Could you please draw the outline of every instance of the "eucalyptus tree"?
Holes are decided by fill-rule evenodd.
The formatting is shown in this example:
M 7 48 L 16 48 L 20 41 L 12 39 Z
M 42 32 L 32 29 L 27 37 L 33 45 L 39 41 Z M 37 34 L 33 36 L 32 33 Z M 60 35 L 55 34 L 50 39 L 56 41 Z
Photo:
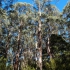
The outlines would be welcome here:
M 43 37 L 44 40 L 47 40 L 47 37 L 48 37 L 48 44 L 49 44 L 49 39 L 51 34 L 54 34 L 55 33 L 57 34 L 58 33 L 58 25 L 57 22 L 58 22 L 58 20 L 60 20 L 60 13 L 57 8 L 53 5 L 50 4 L 50 0 L 47 1 L 47 0 L 39 0 L 39 1 L 35 0 L 34 10 L 35 9 L 36 13 L 35 15 L 36 15 L 37 21 L 36 23 L 38 23 L 38 30 L 37 31 L 41 34 L 38 34 L 38 46 L 40 48 L 42 47 L 42 37 Z M 50 52 L 50 48 L 49 45 L 47 46 L 47 50 L 49 55 L 50 55 L 50 57 L 52 57 L 51 52 Z M 39 50 L 39 53 L 41 53 L 40 56 L 41 56 L 42 53 L 42 51 Z M 42 61 L 42 57 L 41 57 L 41 61 Z M 46 32 L 46 31 L 48 31 Z M 43 32 L 45 32 L 43 33 Z M 46 33 L 46 35 L 45 34 Z M 42 35 L 42 37 L 41 36 Z M 41 38 L 39 39 L 39 38 Z M 45 24 L 44 23 L 45 23 Z M 40 31 L 40 32 L 39 31 Z M 42 33 L 41 32 L 42 32 Z M 42 34 L 43 34 L 43 35 Z M 40 46 L 41 46 L 41 47 Z M 40 57 L 39 57 L 40 58 Z M 40 66 L 41 66 L 41 65 Z
M 2 40 L 1 41 L 5 44 L 3 45 L 6 50 L 6 56 L 7 58 L 8 51 L 10 44 L 10 40 L 11 38 L 8 26 L 9 24 L 8 15 L 7 11 L 8 12 L 9 9 L 10 11 L 10 8 L 12 5 L 14 1 L 15 0 L 5 0 L 7 1 L 3 0 L 0 0 L 0 17 L 1 15 L 0 19 L 1 23 L 0 21 L 1 25 L 0 23 L 1 27 L 0 25 L 1 30 L 2 30 L 0 34 L 1 34 L 1 36 Z
M 37 41 L 38 43 L 37 42 L 37 46 L 38 54 L 37 52 L 38 55 L 37 56 L 39 69 L 42 70 L 42 33 L 41 29 L 42 29 L 41 16 L 42 11 L 43 12 L 42 8 L 44 4 L 46 1 L 44 0 L 45 1 L 41 0 L 34 0 L 35 4 L 34 3 L 34 8 L 36 12 L 35 16 L 36 15 L 35 17 L 38 18 L 36 20 L 37 22 L 36 23 L 38 24 L 37 35 L 37 39 L 38 37 Z
M 46 31 L 46 32 L 44 32 L 44 35 L 43 38 L 44 38 L 44 40 L 46 40 L 47 42 L 46 44 L 48 47 L 47 47 L 47 52 L 50 56 L 52 58 L 52 53 L 51 53 L 51 49 L 50 48 L 52 47 L 50 45 L 51 43 L 50 43 L 50 38 L 52 34 L 58 34 L 58 27 L 60 23 L 60 20 L 62 20 L 60 19 L 60 14 L 61 14 L 58 9 L 56 8 L 56 6 L 53 5 L 47 5 L 47 8 L 49 8 L 48 6 L 50 6 L 50 10 L 48 9 L 48 11 L 47 12 L 50 12 L 47 15 L 46 23 L 45 23 L 47 26 L 44 25 L 45 28 L 44 28 L 44 31 Z M 46 33 L 46 36 L 45 36 Z M 46 23 L 47 23 L 47 24 Z
M 31 28 L 33 27 L 30 25 L 32 22 L 31 18 L 32 18 L 32 13 L 30 9 L 31 9 L 31 5 L 26 3 L 22 3 L 20 2 L 15 4 L 14 7 L 18 14 L 18 19 L 15 19 L 18 20 L 18 24 L 15 23 L 16 21 L 14 23 L 16 24 L 18 29 L 17 29 L 18 37 L 17 37 L 17 54 L 16 54 L 16 58 L 18 58 L 18 60 L 19 60 L 19 58 L 21 55 L 20 55 L 20 52 L 22 49 L 25 49 L 24 51 L 27 52 L 27 51 L 25 51 L 26 49 L 25 48 L 27 48 L 28 51 L 28 45 L 29 47 L 33 45 L 30 45 L 30 44 L 33 44 L 31 43 L 32 42 L 32 40 L 29 40 L 29 38 L 31 38 L 31 36 L 33 36 L 32 29 Z M 16 62 L 14 67 L 15 69 L 18 69 L 18 68 L 15 68 L 15 66 L 17 65 L 17 67 L 20 67 L 18 66 L 19 61 L 17 61 L 17 63 Z M 28 56 L 26 57 L 24 56 L 25 59 L 27 59 L 28 58 Z M 22 52 L 22 54 L 25 54 Z M 27 56 L 28 54 L 26 54 Z M 25 60 L 25 61 L 27 61 Z M 17 55 L 18 55 L 18 56 Z M 26 66 L 27 66 L 27 65 Z
M 46 0 L 37 0 L 39 1 L 35 0 L 34 1 L 35 3 L 34 8 L 36 12 L 36 14 L 35 14 L 37 19 L 36 20 L 37 25 L 38 23 L 37 36 L 38 40 L 37 38 L 38 44 L 37 45 L 38 53 L 36 54 L 40 54 L 36 57 L 38 58 L 38 62 L 39 64 L 38 65 L 40 69 L 41 70 L 42 70 L 42 20 L 44 22 L 45 17 L 44 19 L 43 16 L 47 16 L 45 11 L 44 10 L 46 7 L 48 1 Z
M 9 26 L 7 26 L 9 22 L 7 20 L 8 16 L 7 18 L 7 14 L 6 11 L 1 8 L 0 9 L 0 17 L 1 15 L 0 20 L 0 26 L 1 30 L 0 28 L 1 32 L 0 31 L 1 38 L 3 38 L 1 41 L 5 42 L 4 43 L 5 48 L 4 46 L 5 50 L 6 48 L 7 42 L 6 42 L 8 31 L 7 27 Z M 7 52 L 6 51 L 6 53 L 7 53 Z
M 0 38 L 0 40 L 1 44 L 0 42 L 0 47 L 3 47 L 4 48 L 6 52 L 5 51 L 6 54 L 5 55 L 7 59 L 8 55 L 8 51 L 9 47 L 10 43 L 9 45 L 10 41 L 10 34 L 8 30 L 8 27 L 9 23 L 7 14 L 6 10 L 5 10 L 2 8 L 0 8 L 0 17 L 1 15 L 0 20 L 0 32 L 1 30 L 0 35 L 1 40 Z M 4 54 L 4 51 L 3 52 Z
M 63 37 L 67 40 L 65 41 L 70 42 L 70 28 L 69 30 L 70 26 L 70 0 L 66 5 L 63 10 L 63 12 L 62 16 L 65 21 L 64 24 L 65 28 L 64 26 L 64 35 L 63 33 L 64 36 Z

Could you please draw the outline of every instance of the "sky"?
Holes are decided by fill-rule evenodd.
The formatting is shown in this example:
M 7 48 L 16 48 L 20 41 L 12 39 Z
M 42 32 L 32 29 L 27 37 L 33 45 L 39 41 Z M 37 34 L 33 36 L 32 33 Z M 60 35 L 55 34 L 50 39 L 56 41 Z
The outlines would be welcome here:
M 57 0 L 57 3 L 56 0 L 52 0 L 54 1 L 52 2 L 55 6 L 56 4 L 56 6 L 59 10 L 61 13 L 63 9 L 66 4 L 67 4 L 68 0 Z M 32 4 L 33 3 L 32 0 L 18 0 L 18 2 L 22 2 L 31 3 Z

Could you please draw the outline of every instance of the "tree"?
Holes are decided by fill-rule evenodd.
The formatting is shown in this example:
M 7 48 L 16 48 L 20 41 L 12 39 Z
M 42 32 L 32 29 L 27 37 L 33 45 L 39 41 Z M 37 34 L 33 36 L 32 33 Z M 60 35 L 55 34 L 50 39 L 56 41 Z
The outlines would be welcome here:
M 67 42 L 70 42 L 70 32 L 69 34 L 70 30 L 69 27 L 70 29 L 70 23 L 69 25 L 70 19 L 70 12 L 69 14 L 70 10 L 70 3 L 69 1 L 65 7 L 64 7 L 62 16 L 65 21 L 64 24 L 65 27 L 64 30 L 65 31 L 63 35 L 65 35 L 63 37 L 65 38 Z
M 18 55 L 20 55 L 18 56 L 18 61 L 21 56 L 19 53 L 20 53 L 20 49 L 23 49 L 24 48 L 26 50 L 25 53 L 27 53 L 24 57 L 25 57 L 25 61 L 27 61 L 28 57 L 26 57 L 29 54 L 26 52 L 29 51 L 30 48 L 29 48 L 30 44 L 29 44 L 28 39 L 29 39 L 30 35 L 32 36 L 30 32 L 32 26 L 29 26 L 32 22 L 31 22 L 31 15 L 32 15 L 32 13 L 30 9 L 31 5 L 26 3 L 16 3 L 14 6 L 15 6 L 15 10 L 17 10 L 18 13 L 18 40 L 17 41 L 18 41 L 18 44 L 17 45 L 18 47 L 17 48 Z M 19 61 L 17 62 L 17 64 L 16 63 L 17 67 L 20 67 L 18 66 Z M 23 40 L 25 40 L 24 42 Z M 22 44 L 22 43 L 24 43 Z M 29 24 L 30 23 L 30 24 Z M 27 33 L 27 34 L 26 34 Z M 25 43 L 26 42 L 26 43 Z M 27 42 L 28 42 L 28 43 Z M 27 44 L 26 43 L 27 43 Z M 29 45 L 29 46 L 28 46 Z M 27 49 L 26 49 L 27 48 Z M 19 51 L 19 52 L 18 51 Z M 17 55 L 17 54 L 16 54 Z M 26 66 L 27 66 L 27 65 Z
M 5 3 L 3 0 L 1 0 L 0 3 L 2 3 L 4 2 L 4 6 L 1 6 L 0 11 L 0 46 L 4 48 L 5 48 L 7 54 L 6 55 L 8 62 L 10 62 L 9 65 L 9 67 L 11 63 L 14 68 L 14 70 L 31 69 L 35 68 L 41 70 L 47 68 L 45 69 L 51 70 L 49 69 L 54 70 L 59 69 L 59 67 L 67 69 L 69 68 L 63 66 L 66 65 L 64 61 L 65 57 L 67 57 L 67 59 L 65 60 L 69 61 L 69 49 L 70 44 L 67 43 L 63 37 L 64 35 L 64 31 L 65 33 L 67 29 L 68 31 L 69 29 L 69 7 L 70 3 L 69 5 L 68 3 L 63 12 L 63 16 L 59 11 L 56 7 L 57 6 L 51 5 L 50 0 L 34 0 L 34 5 L 33 5 L 26 3 L 18 2 L 13 5 L 13 0 L 11 0 L 9 4 L 8 3 L 9 0 L 5 0 L 7 1 Z M 60 36 L 58 36 L 59 31 L 61 32 Z M 60 61 L 58 58 L 58 57 L 62 59 Z M 4 52 L 1 52 L 1 54 L 3 53 L 4 55 Z M 69 31 L 67 32 L 69 35 Z M 69 67 L 69 63 L 67 63 L 68 65 Z M 61 62 L 62 66 L 60 64 Z M 65 28 L 66 30 L 64 30 Z M 62 34 L 62 38 L 61 36 Z M 6 5 L 7 4 L 9 5 Z M 69 39 L 69 36 L 68 37 Z
M 52 58 L 51 50 L 50 50 L 50 44 L 49 43 L 50 41 L 49 41 L 49 38 L 50 38 L 51 34 L 53 34 L 56 33 L 57 34 L 58 33 L 58 25 L 57 25 L 58 22 L 57 21 L 60 20 L 60 14 L 56 7 L 50 4 L 50 0 L 48 1 L 47 0 L 39 0 L 39 1 L 35 0 L 35 3 L 36 5 L 34 6 L 35 12 L 37 13 L 35 14 L 35 18 L 38 18 L 36 19 L 37 22 L 36 22 L 38 26 L 38 29 L 37 32 L 39 32 L 40 34 L 39 33 L 37 37 L 38 37 L 38 47 L 40 47 L 42 45 L 42 42 L 43 40 L 47 40 L 48 37 L 48 45 L 47 45 L 47 51 L 50 56 L 50 58 Z M 41 35 L 43 36 L 41 37 Z M 45 25 L 47 25 L 45 26 Z M 44 26 L 44 28 L 43 27 Z M 45 30 L 43 31 L 43 30 Z M 42 37 L 44 37 L 42 38 Z M 42 40 L 42 39 L 44 39 Z M 39 43 L 41 43 L 39 44 Z M 39 52 L 40 53 L 40 51 Z M 56 25 L 56 26 L 55 26 Z M 40 32 L 39 31 L 40 31 Z M 47 32 L 46 32 L 47 31 Z M 45 34 L 46 34 L 46 35 Z M 40 39 L 39 39 L 40 38 Z M 39 57 L 40 58 L 40 57 Z M 42 57 L 41 57 L 42 58 Z

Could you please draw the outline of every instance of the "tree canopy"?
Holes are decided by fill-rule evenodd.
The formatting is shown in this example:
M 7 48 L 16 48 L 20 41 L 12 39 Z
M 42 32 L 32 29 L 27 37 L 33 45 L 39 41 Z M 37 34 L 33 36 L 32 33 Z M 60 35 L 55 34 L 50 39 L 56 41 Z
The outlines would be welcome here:
M 60 12 L 56 6 L 52 4 L 52 1 L 50 0 L 33 0 L 33 5 L 28 3 L 22 2 L 15 2 L 18 0 L 0 0 L 0 63 L 0 69 L 3 70 L 69 70 L 70 68 L 70 49 L 70 2 L 67 3 L 62 12 Z

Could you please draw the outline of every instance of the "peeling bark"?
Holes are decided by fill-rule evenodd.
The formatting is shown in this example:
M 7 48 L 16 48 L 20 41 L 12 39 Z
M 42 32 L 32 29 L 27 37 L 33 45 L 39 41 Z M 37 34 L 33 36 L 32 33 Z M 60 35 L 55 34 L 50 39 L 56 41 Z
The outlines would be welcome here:
M 48 40 L 46 44 L 47 48 L 47 52 L 50 57 L 51 60 L 52 58 L 52 56 L 50 46 L 50 37 L 48 37 Z
M 39 57 L 38 55 L 39 59 L 39 66 L 40 70 L 42 70 L 42 41 L 41 28 L 41 21 L 39 19 L 38 31 L 38 47 Z

